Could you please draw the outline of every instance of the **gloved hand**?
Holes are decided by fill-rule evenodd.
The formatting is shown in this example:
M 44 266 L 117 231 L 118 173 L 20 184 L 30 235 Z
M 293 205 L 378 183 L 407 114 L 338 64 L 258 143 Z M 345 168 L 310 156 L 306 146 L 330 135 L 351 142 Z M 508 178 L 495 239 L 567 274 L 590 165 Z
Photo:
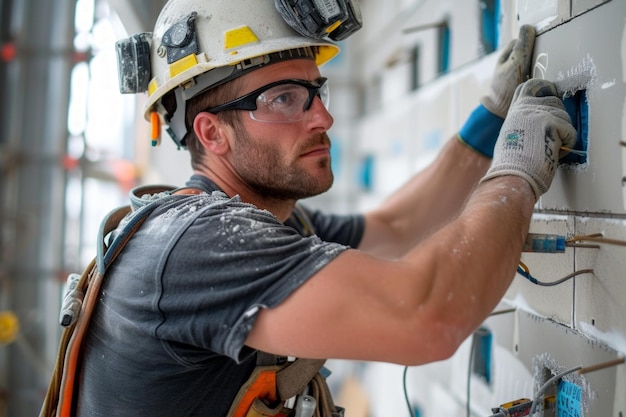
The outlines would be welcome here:
M 504 175 L 515 175 L 526 179 L 530 184 L 537 199 L 548 190 L 556 171 L 559 157 L 568 152 L 562 152 L 560 147 L 574 148 L 577 134 L 575 130 L 553 83 L 546 80 L 531 79 L 516 88 L 509 113 L 500 132 L 494 151 L 494 157 L 490 168 L 481 182 Z
M 481 104 L 475 109 L 459 132 L 459 140 L 490 159 L 493 155 L 493 149 L 500 129 L 509 109 L 513 95 L 517 86 L 529 78 L 530 74 L 532 54 L 535 38 L 535 31 L 533 26 L 523 25 L 520 29 L 518 38 L 511 41 L 503 51 L 498 59 L 487 95 L 481 98 Z
M 530 78 L 530 70 L 535 38 L 535 30 L 533 26 L 529 25 L 522 25 L 520 29 L 518 38 L 510 42 L 500 56 L 497 62 L 496 66 L 487 95 L 481 98 L 481 103 L 492 113 L 504 119 L 510 107 L 512 98 L 518 85 Z

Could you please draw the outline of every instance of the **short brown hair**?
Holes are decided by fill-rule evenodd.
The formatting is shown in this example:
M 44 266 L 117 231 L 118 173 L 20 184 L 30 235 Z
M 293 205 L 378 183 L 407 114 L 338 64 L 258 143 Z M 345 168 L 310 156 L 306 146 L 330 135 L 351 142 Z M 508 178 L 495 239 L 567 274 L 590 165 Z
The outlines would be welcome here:
M 203 157 L 205 153 L 205 149 L 200 142 L 193 128 L 193 124 L 197 114 L 209 108 L 228 102 L 237 98 L 243 86 L 243 82 L 239 77 L 233 80 L 212 88 L 192 98 L 186 103 L 185 122 L 187 133 L 183 141 L 189 152 L 191 157 L 191 165 L 194 169 L 203 164 Z M 225 111 L 217 114 L 221 121 L 229 125 L 233 126 L 240 121 L 240 113 L 236 111 Z M 176 109 L 176 102 L 173 92 L 162 98 L 162 102 L 169 114 L 173 114 Z

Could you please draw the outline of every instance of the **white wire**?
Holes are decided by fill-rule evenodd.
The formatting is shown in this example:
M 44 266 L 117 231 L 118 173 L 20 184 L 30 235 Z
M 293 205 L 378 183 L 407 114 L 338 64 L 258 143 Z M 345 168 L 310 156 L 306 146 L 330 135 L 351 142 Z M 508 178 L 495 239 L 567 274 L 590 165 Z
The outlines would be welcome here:
M 530 415 L 533 416 L 536 408 L 544 393 L 548 387 L 563 377 L 582 368 L 582 366 L 578 366 L 567 370 L 554 376 L 547 381 L 537 392 L 533 401 L 530 412 Z

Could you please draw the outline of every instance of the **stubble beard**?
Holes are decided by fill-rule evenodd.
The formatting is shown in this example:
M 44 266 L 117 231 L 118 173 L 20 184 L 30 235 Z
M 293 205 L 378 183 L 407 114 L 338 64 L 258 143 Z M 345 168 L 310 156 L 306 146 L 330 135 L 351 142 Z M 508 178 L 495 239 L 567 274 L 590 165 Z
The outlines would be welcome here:
M 237 165 L 239 174 L 246 184 L 264 198 L 288 201 L 298 200 L 318 195 L 327 191 L 333 184 L 333 176 L 330 157 L 320 157 L 316 163 L 318 169 L 313 173 L 309 172 L 303 165 L 293 164 L 286 166 L 281 159 L 281 154 L 279 146 L 272 146 L 272 141 L 263 141 L 267 144 L 261 145 L 242 128 L 237 130 L 237 138 L 239 142 L 239 151 L 234 156 L 234 161 Z M 294 154 L 298 155 L 321 144 L 331 144 L 327 133 L 322 133 L 311 137 L 299 145 Z

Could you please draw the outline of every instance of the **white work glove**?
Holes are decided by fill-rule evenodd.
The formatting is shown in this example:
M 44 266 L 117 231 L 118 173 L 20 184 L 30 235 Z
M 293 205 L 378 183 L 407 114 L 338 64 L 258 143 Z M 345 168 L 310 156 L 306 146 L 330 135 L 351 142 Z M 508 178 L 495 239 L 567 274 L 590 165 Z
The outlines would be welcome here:
M 530 79 L 516 89 L 509 113 L 503 125 L 494 149 L 494 155 L 491 166 L 481 182 L 504 175 L 515 175 L 526 179 L 530 184 L 537 199 L 548 190 L 555 174 L 560 155 L 568 153 L 561 151 L 561 147 L 574 148 L 577 135 L 575 130 L 553 83 L 546 80 Z
M 481 98 L 481 103 L 492 113 L 502 118 L 506 118 L 507 113 L 511 104 L 511 100 L 518 85 L 530 78 L 530 71 L 535 38 L 535 30 L 533 26 L 529 25 L 522 25 L 520 29 L 518 38 L 510 42 L 501 54 L 498 60 L 491 83 L 489 91 L 486 96 Z
M 490 158 L 493 156 L 493 149 L 503 122 L 507 114 L 514 93 L 517 86 L 529 78 L 532 55 L 535 38 L 535 31 L 532 25 L 524 25 L 520 28 L 519 37 L 508 44 L 499 57 L 496 66 L 487 95 L 481 98 L 481 103 L 471 114 L 460 130 L 458 136 L 461 142 L 478 152 Z

